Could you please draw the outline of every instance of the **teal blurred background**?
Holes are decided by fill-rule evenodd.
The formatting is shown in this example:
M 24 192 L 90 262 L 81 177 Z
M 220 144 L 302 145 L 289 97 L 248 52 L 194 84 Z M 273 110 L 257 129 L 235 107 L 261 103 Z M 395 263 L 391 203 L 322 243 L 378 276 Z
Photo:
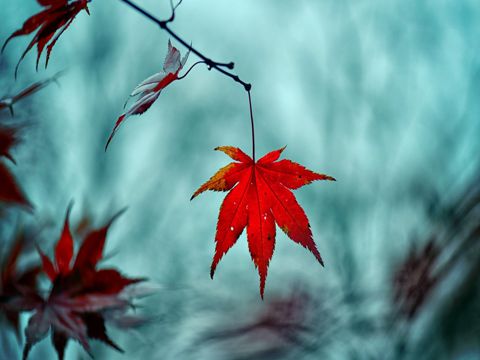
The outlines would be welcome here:
M 114 255 L 107 262 L 131 276 L 147 276 L 159 289 L 156 295 L 144 300 L 139 310 L 151 317 L 152 323 L 128 332 L 111 329 L 112 336 L 127 352 L 123 355 L 101 345 L 94 345 L 95 359 L 359 359 L 480 359 L 480 314 L 478 268 L 480 254 L 477 241 L 464 239 L 465 227 L 451 233 L 449 211 L 477 191 L 480 139 L 480 63 L 479 59 L 480 9 L 479 1 L 344 0 L 183 1 L 171 29 L 216 61 L 235 61 L 235 73 L 252 84 L 258 155 L 288 145 L 283 155 L 315 171 L 335 176 L 337 183 L 317 182 L 294 193 L 309 217 L 315 239 L 326 265 L 321 268 L 313 256 L 278 231 L 275 253 L 270 266 L 264 302 L 258 295 L 258 276 L 249 255 L 244 233 L 220 264 L 213 282 L 209 277 L 217 215 L 224 194 L 208 193 L 190 202 L 192 192 L 230 159 L 212 149 L 220 145 L 233 145 L 250 152 L 251 144 L 247 97 L 242 87 L 215 71 L 198 66 L 184 80 L 171 84 L 147 113 L 130 118 L 118 132 L 106 154 L 104 145 L 129 93 L 143 79 L 161 69 L 169 36 L 118 0 L 93 0 L 89 5 L 91 16 L 82 11 L 54 47 L 48 70 L 35 71 L 33 51 L 20 66 L 18 80 L 14 81 L 14 66 L 29 41 L 26 37 L 13 40 L 0 58 L 1 96 L 65 69 L 58 86 L 51 85 L 17 107 L 14 120 L 27 122 L 23 144 L 15 149 L 15 173 L 35 207 L 35 215 L 22 215 L 26 222 L 47 222 L 43 247 L 50 249 L 58 236 L 67 203 L 74 198 L 73 223 L 89 213 L 97 226 L 123 206 L 129 209 L 110 231 L 106 252 Z M 415 247 L 419 250 L 433 237 L 443 252 L 436 266 L 448 263 L 448 271 L 414 317 L 398 315 L 394 294 L 394 274 Z M 298 304 L 302 326 L 292 339 L 285 329 L 248 327 L 277 305 L 298 296 L 305 298 Z M 0 38 L 2 42 L 40 7 L 32 0 L 2 0 Z M 140 6 L 165 19 L 170 13 L 169 1 L 136 1 Z M 4 335 L 2 346 L 5 360 L 21 354 L 13 336 Z M 33 350 L 29 359 L 50 359 L 55 355 L 47 339 Z M 79 345 L 70 343 L 66 359 L 88 359 Z M 480 223 L 477 206 L 467 222 L 469 227 Z M 467 244 L 451 265 L 448 259 L 466 240 Z M 186 67 L 197 60 L 192 53 Z M 186 50 L 173 41 L 183 54 Z

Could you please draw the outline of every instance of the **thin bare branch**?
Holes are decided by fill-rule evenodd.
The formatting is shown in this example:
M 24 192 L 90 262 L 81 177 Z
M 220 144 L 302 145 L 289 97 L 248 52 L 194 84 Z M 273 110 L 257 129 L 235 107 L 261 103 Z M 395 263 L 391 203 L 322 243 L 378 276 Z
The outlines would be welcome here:
M 173 22 L 175 18 L 175 12 L 177 7 L 181 4 L 183 0 L 179 0 L 179 2 L 175 5 L 173 5 L 173 0 L 170 0 L 171 11 L 172 11 L 170 18 L 164 21 L 167 23 Z
M 227 63 L 223 62 L 218 62 L 214 61 L 190 45 L 172 30 L 168 27 L 168 23 L 172 21 L 169 19 L 163 21 L 157 18 L 145 10 L 129 0 L 120 0 L 153 22 L 157 24 L 160 28 L 164 30 L 168 33 L 176 40 L 192 52 L 199 57 L 211 68 L 216 70 L 229 77 L 243 86 L 246 91 L 249 91 L 252 87 L 250 83 L 247 83 L 240 79 L 237 75 L 230 72 L 223 68 L 234 69 L 234 63 L 232 62 Z M 179 5 L 177 4 L 174 9 Z
M 182 0 L 180 0 L 174 7 L 173 0 L 170 0 L 170 4 L 172 9 L 172 15 L 166 20 L 161 20 L 156 17 L 134 3 L 130 0 L 120 0 L 139 13 L 158 25 L 163 30 L 164 30 L 184 46 L 196 55 L 203 60 L 193 64 L 187 72 L 180 79 L 185 77 L 189 73 L 192 68 L 198 64 L 203 63 L 207 65 L 209 70 L 214 69 L 237 82 L 243 86 L 248 95 L 250 117 L 252 140 L 252 157 L 255 162 L 255 144 L 254 121 L 252 106 L 251 93 L 250 93 L 252 85 L 241 80 L 237 75 L 225 70 L 225 68 L 230 70 L 234 68 L 234 63 L 232 62 L 224 63 L 226 62 L 218 62 L 214 61 L 193 47 L 184 40 L 172 30 L 167 25 L 175 19 L 175 9 L 181 4 Z

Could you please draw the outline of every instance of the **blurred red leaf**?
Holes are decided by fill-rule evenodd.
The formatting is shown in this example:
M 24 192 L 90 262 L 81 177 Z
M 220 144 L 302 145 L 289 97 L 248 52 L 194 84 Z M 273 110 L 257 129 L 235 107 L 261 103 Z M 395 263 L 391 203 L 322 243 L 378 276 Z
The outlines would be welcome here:
M 70 230 L 69 225 L 69 217 L 72 205 L 71 204 L 68 208 L 64 223 L 63 231 L 55 249 L 55 258 L 57 270 L 59 274 L 67 274 L 70 270 L 70 264 L 72 260 L 73 256 L 74 247 L 73 240 Z
M 38 0 L 38 3 L 45 8 L 25 21 L 21 29 L 14 32 L 10 36 L 5 42 L 2 48 L 2 52 L 11 39 L 20 36 L 28 35 L 36 31 L 35 35 L 23 53 L 16 67 L 15 74 L 17 73 L 18 67 L 21 62 L 29 51 L 36 45 L 37 47 L 37 57 L 36 64 L 37 70 L 41 55 L 46 45 L 47 51 L 45 67 L 47 67 L 51 51 L 61 35 L 71 24 L 78 13 L 84 9 L 89 13 L 87 5 L 89 0 L 76 0 L 72 1 L 64 0 Z
M 36 283 L 37 277 L 41 270 L 40 266 L 29 266 L 22 269 L 18 266 L 18 261 L 20 257 L 26 250 L 27 243 L 29 239 L 29 235 L 25 229 L 23 229 L 17 233 L 15 241 L 7 253 L 3 255 L 0 270 L 0 310 L 3 314 L 9 326 L 19 335 L 19 315 L 20 311 L 30 310 L 34 308 L 39 298 L 36 289 Z
M 88 339 L 97 339 L 120 351 L 122 350 L 107 336 L 105 325 L 104 311 L 124 308 L 130 306 L 130 301 L 121 292 L 128 286 L 143 280 L 126 278 L 121 273 L 114 269 L 96 269 L 97 264 L 103 256 L 103 250 L 108 230 L 113 220 L 117 218 L 120 213 L 116 215 L 104 226 L 87 234 L 78 252 L 76 259 L 72 266 L 73 254 L 73 240 L 69 226 L 69 216 L 71 207 L 68 207 L 61 236 L 55 248 L 55 261 L 53 262 L 39 250 L 45 272 L 52 282 L 53 286 L 47 299 L 37 307 L 29 322 L 25 332 L 27 341 L 24 350 L 24 358 L 27 357 L 32 346 L 45 337 L 50 329 L 52 330 L 52 341 L 60 359 L 63 359 L 64 350 L 69 339 L 77 340 L 87 352 L 91 352 Z
M 0 159 L 0 202 L 25 206 L 26 208 L 31 209 L 32 207 L 14 178 L 7 166 L 3 164 L 2 160 Z M 11 147 L 15 145 L 17 141 L 16 134 L 16 129 L 10 128 L 0 127 L 0 157 L 5 157 L 14 162 L 14 160 L 10 152 Z
M 30 209 L 33 207 L 31 205 L 25 196 L 23 192 L 17 184 L 16 181 L 6 166 L 0 162 L 0 202 L 8 203 L 13 204 L 22 205 Z
M 400 312 L 409 318 L 413 318 L 425 303 L 433 289 L 439 280 L 433 271 L 435 265 L 442 249 L 436 244 L 434 240 L 430 239 L 421 249 L 416 249 L 412 247 L 407 257 L 397 268 L 394 274 L 393 282 L 394 292 L 394 299 L 399 308 Z
M 1 127 L 0 128 L 0 157 L 2 156 L 7 158 L 8 159 L 13 162 L 15 162 L 10 152 L 11 148 L 16 145 L 18 139 L 17 138 L 17 130 L 13 128 Z
M 131 105 L 129 109 L 118 118 L 106 145 L 105 149 L 107 149 L 114 135 L 119 127 L 126 119 L 132 115 L 136 115 L 141 114 L 148 110 L 157 99 L 164 88 L 174 81 L 178 79 L 178 74 L 185 64 L 188 58 L 189 52 L 182 58 L 178 49 L 172 46 L 170 40 L 168 43 L 168 51 L 163 66 L 163 70 L 147 78 L 138 85 L 130 95 L 132 97 L 139 95 L 138 99 Z
M 216 247 L 214 258 L 211 267 L 212 279 L 217 265 L 223 255 L 234 245 L 246 226 L 249 249 L 252 259 L 259 272 L 260 278 L 260 293 L 263 298 L 265 284 L 269 262 L 273 254 L 275 243 L 275 222 L 294 241 L 311 251 L 318 261 L 323 265 L 323 262 L 314 242 L 307 217 L 290 190 L 294 190 L 317 180 L 336 180 L 329 176 L 315 173 L 298 164 L 288 160 L 277 161 L 284 148 L 270 152 L 259 160 L 255 162 L 240 149 L 229 146 L 215 148 L 225 153 L 235 161 L 222 168 L 193 194 L 192 199 L 206 190 L 221 191 L 230 191 L 225 198 L 220 209 L 215 239 Z
M 103 250 L 105 243 L 107 233 L 109 228 L 114 221 L 120 216 L 124 213 L 125 209 L 120 211 L 110 219 L 106 225 L 98 229 L 93 230 L 87 234 L 83 243 L 77 255 L 75 262 L 74 267 L 81 268 L 90 267 L 94 268 L 97 264 L 103 257 Z

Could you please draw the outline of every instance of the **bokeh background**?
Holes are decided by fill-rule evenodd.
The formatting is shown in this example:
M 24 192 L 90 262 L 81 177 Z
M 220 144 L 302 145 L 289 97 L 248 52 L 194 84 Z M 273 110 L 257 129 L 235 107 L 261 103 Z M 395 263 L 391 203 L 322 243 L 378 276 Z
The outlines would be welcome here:
M 295 192 L 310 219 L 313 235 L 326 264 L 323 269 L 311 254 L 278 231 L 275 253 L 270 266 L 264 302 L 259 297 L 257 272 L 251 262 L 244 234 L 221 262 L 213 282 L 209 276 L 217 214 L 224 194 L 207 193 L 190 202 L 192 192 L 230 159 L 212 149 L 220 145 L 235 145 L 250 153 L 251 144 L 247 97 L 242 87 L 215 71 L 197 66 L 186 79 L 171 85 L 145 115 L 130 118 L 116 135 L 106 154 L 103 147 L 129 93 L 143 79 L 161 69 L 169 36 L 118 0 L 93 0 L 90 4 L 91 17 L 82 11 L 54 48 L 48 70 L 35 71 L 33 51 L 20 66 L 18 79 L 14 81 L 14 66 L 29 41 L 26 37 L 14 39 L 0 57 L 0 97 L 64 70 L 58 82 L 16 105 L 13 119 L 6 109 L 0 115 L 0 121 L 23 124 L 22 143 L 14 150 L 17 166 L 11 167 L 36 209 L 32 215 L 13 208 L 2 214 L 2 241 L 7 243 L 12 229 L 19 223 L 42 227 L 42 248 L 51 249 L 58 237 L 67 204 L 74 198 L 72 221 L 76 225 L 85 217 L 98 226 L 123 206 L 129 209 L 112 228 L 107 243 L 108 264 L 119 268 L 128 276 L 147 276 L 157 292 L 139 303 L 138 311 L 150 321 L 134 330 L 109 329 L 112 338 L 127 351 L 123 355 L 98 343 L 94 345 L 95 359 L 395 359 L 480 359 L 480 216 L 479 211 L 480 89 L 480 6 L 477 0 L 391 1 L 285 0 L 203 1 L 183 0 L 171 28 L 215 61 L 235 61 L 235 73 L 252 84 L 258 155 L 286 145 L 284 156 L 337 179 L 337 183 L 317 182 Z M 2 0 L 0 35 L 1 43 L 40 7 L 33 0 Z M 19 358 L 22 344 L 2 328 L 1 359 Z M 171 11 L 167 0 L 142 0 L 137 3 L 163 19 Z M 55 358 L 49 339 L 33 349 L 30 360 Z M 88 355 L 76 343 L 70 342 L 66 359 L 88 359 Z M 187 66 L 197 60 L 192 53 Z

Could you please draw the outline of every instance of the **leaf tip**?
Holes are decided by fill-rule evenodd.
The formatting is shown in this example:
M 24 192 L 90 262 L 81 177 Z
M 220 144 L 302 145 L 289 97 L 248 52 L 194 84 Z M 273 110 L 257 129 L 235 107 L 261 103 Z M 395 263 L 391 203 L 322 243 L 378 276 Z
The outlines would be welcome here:
M 23 350 L 22 356 L 22 360 L 26 360 L 28 357 L 29 353 L 31 349 L 31 345 L 30 343 L 26 343 Z
M 212 263 L 210 271 L 210 278 L 213 280 L 215 273 L 216 268 L 216 264 L 214 263 Z
M 35 209 L 34 207 L 29 200 L 25 199 L 25 203 L 23 204 L 25 208 L 25 212 L 26 211 L 31 214 L 33 214 Z
M 15 165 L 17 165 L 16 161 L 15 160 L 12 155 L 8 152 L 7 151 L 4 155 L 5 157 Z
M 319 252 L 318 251 L 318 250 L 314 252 L 314 255 L 322 267 L 325 267 L 324 262 Z
M 115 214 L 114 214 L 110 220 L 107 225 L 107 229 L 109 227 L 120 217 L 128 210 L 128 206 L 125 206 L 125 207 L 121 209 Z
M 114 132 L 112 132 L 109 137 L 105 146 L 104 151 L 106 153 L 108 149 L 110 143 L 113 137 Z
M 72 210 L 74 204 L 74 200 L 72 199 L 71 199 L 68 204 L 67 209 L 65 220 L 65 222 L 68 222 L 69 220 L 70 214 Z

